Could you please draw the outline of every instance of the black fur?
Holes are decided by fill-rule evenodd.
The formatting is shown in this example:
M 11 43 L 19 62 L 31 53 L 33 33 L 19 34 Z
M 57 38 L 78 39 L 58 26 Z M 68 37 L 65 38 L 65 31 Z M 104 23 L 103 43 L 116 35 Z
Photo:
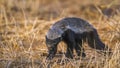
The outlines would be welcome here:
M 46 36 L 46 42 L 48 49 L 49 53 L 47 57 L 47 59 L 52 59 L 55 55 L 57 51 L 57 46 L 60 41 L 64 41 L 67 45 L 66 57 L 71 58 L 73 58 L 73 49 L 75 49 L 78 56 L 86 57 L 84 56 L 86 56 L 84 52 L 84 50 L 82 46 L 82 44 L 83 42 L 81 41 L 87 42 L 90 47 L 100 50 L 107 50 L 108 48 L 109 47 L 105 46 L 104 42 L 103 44 L 99 37 L 96 29 L 90 24 L 86 21 L 82 19 L 73 17 L 69 18 L 71 17 L 68 18 L 65 18 L 59 21 L 52 25 L 52 26 L 49 30 Z

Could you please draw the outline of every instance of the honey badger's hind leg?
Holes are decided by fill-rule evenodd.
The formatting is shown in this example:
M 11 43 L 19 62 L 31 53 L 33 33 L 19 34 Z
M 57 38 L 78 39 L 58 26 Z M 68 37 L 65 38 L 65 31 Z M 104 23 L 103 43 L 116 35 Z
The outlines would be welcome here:
M 107 50 L 111 50 L 106 46 L 105 45 L 101 40 L 99 37 L 99 36 L 96 30 L 94 28 L 94 30 L 87 33 L 87 37 L 88 45 L 93 48 L 101 51 L 105 54 L 106 54 Z

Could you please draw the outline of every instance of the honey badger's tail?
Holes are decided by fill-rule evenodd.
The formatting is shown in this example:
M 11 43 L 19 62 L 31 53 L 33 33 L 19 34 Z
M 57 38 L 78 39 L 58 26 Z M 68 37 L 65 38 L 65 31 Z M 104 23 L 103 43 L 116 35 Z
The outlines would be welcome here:
M 110 50 L 107 45 L 106 47 L 105 45 L 101 40 L 99 37 L 99 36 L 96 29 L 95 29 L 92 31 L 88 32 L 87 37 L 88 45 L 93 48 L 99 50 L 104 51 L 105 54 L 108 50 L 110 53 L 111 48 Z

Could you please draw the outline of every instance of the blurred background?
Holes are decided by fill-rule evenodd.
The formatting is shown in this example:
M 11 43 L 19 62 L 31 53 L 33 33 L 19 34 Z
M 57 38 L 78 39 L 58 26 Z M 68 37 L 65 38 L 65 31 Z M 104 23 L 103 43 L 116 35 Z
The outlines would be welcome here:
M 27 18 L 31 18 L 38 17 L 39 19 L 43 19 L 48 20 L 57 18 L 61 17 L 70 16 L 74 16 L 81 17 L 89 19 L 91 18 L 94 19 L 99 18 L 102 14 L 108 17 L 112 16 L 116 14 L 117 14 L 118 11 L 120 11 L 120 0 L 103 0 L 105 1 L 101 0 L 51 0 L 53 1 L 49 0 L 1 0 L 0 3 L 0 7 L 1 5 L 0 10 L 1 12 L 0 13 L 3 14 L 5 12 L 8 18 L 15 17 L 15 19 L 20 19 L 22 18 L 20 17 L 25 18 L 21 16 L 25 16 Z
M 46 68 L 46 67 L 51 65 L 51 68 L 78 68 L 82 67 L 89 68 L 120 68 L 119 60 L 120 58 L 120 51 L 119 53 L 120 45 L 120 0 L 0 0 L 0 68 Z M 60 55 L 62 56 L 55 57 L 55 61 L 49 64 L 45 62 L 47 54 L 47 48 L 45 42 L 45 36 L 47 32 L 51 25 L 55 23 L 56 21 L 60 20 L 65 17 L 78 17 L 86 20 L 96 28 L 102 41 L 111 48 L 114 53 L 114 54 L 109 61 L 109 57 L 96 53 L 96 50 L 86 47 L 87 44 L 85 44 L 85 52 L 87 54 L 86 58 L 77 60 L 76 59 L 65 62 L 65 58 L 64 54 Z M 58 54 L 65 53 L 66 45 L 62 42 L 61 42 L 58 47 Z M 59 63 L 62 65 L 58 65 L 58 61 Z M 58 60 L 63 60 L 61 61 Z

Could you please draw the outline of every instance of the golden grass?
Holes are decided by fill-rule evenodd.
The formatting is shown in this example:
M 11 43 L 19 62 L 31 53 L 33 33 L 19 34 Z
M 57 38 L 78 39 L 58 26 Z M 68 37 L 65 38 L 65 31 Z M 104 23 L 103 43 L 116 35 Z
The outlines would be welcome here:
M 119 62 L 120 56 L 119 50 L 120 48 L 120 9 L 119 0 L 104 0 L 106 1 L 98 0 L 100 1 L 94 0 L 93 1 L 87 0 L 73 0 L 75 1 L 69 0 L 24 0 L 0 0 L 0 68 L 44 68 L 48 67 L 55 68 L 119 68 L 120 66 L 120 60 Z M 47 50 L 45 42 L 45 38 L 44 38 L 47 31 L 52 24 L 58 20 L 59 20 L 64 17 L 69 17 L 67 16 L 72 16 L 79 17 L 83 18 L 87 20 L 98 30 L 100 37 L 106 45 L 108 45 L 111 49 L 112 47 L 113 54 L 111 57 L 105 56 L 96 52 L 95 50 L 88 47 L 85 47 L 86 51 L 85 51 L 87 55 L 86 58 L 82 58 L 78 59 L 78 58 L 72 59 L 68 59 L 63 55 L 65 54 L 59 55 L 59 51 L 65 52 L 66 47 L 64 45 L 66 44 L 60 42 L 59 46 L 58 53 L 54 59 L 50 62 L 46 62 L 46 58 Z

